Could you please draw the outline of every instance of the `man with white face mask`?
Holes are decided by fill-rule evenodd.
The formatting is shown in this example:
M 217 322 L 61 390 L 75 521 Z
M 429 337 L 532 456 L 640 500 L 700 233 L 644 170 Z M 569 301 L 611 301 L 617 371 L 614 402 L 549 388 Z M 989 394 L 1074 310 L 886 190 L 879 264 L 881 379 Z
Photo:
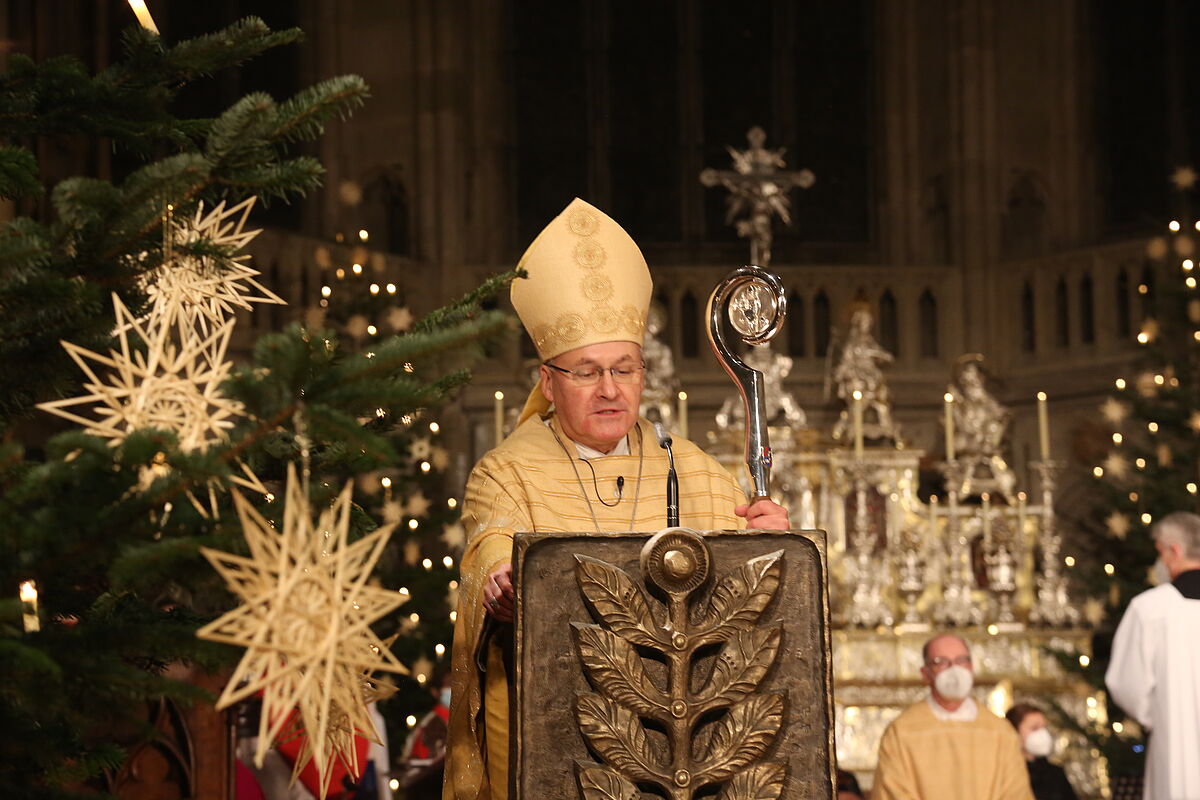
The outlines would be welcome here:
M 1200 515 L 1178 511 L 1165 517 L 1154 526 L 1153 534 L 1159 557 L 1155 572 L 1163 571 L 1167 580 L 1133 598 L 1119 625 L 1113 641 L 1111 660 L 1105 678 L 1113 700 L 1152 734 L 1147 754 L 1144 800 L 1190 800 L 1200 797 L 1200 606 Z
M 930 696 L 902 712 L 886 729 L 881 741 L 872 800 L 1033 800 L 1017 734 L 1009 724 L 977 705 L 970 695 L 974 679 L 973 664 L 967 643 L 957 635 L 945 633 L 932 637 L 923 648 L 922 680 L 930 687 Z

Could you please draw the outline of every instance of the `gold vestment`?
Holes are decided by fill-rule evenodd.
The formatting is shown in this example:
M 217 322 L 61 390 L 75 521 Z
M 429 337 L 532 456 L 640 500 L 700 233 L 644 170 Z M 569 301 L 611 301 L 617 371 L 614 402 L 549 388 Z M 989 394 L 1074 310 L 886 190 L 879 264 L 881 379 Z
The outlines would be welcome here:
M 462 558 L 458 607 L 452 654 L 453 673 L 451 713 L 443 800 L 502 800 L 508 796 L 508 683 L 498 645 L 492 643 L 484 655 L 489 669 L 482 679 L 476 665 L 476 653 L 486 615 L 481 603 L 483 583 L 493 570 L 511 559 L 514 532 L 574 532 L 631 530 L 653 532 L 666 528 L 666 479 L 668 468 L 666 453 L 659 447 L 651 424 L 643 418 L 629 434 L 630 455 L 611 455 L 589 461 L 596 475 L 576 457 L 575 446 L 552 415 L 550 426 L 536 416 L 523 422 L 502 444 L 482 458 L 469 477 L 462 515 L 469 539 Z M 673 449 L 679 481 L 680 525 L 700 530 L 741 529 L 746 521 L 734 515 L 734 507 L 745 502 L 743 493 L 726 470 L 693 443 L 675 437 Z M 616 478 L 625 478 L 620 502 L 606 507 L 615 501 Z
M 1026 765 L 1021 753 L 1019 738 L 1010 724 L 981 707 L 975 721 L 941 720 L 934 715 L 927 699 L 905 709 L 884 731 L 879 750 L 879 761 L 871 794 L 872 800 L 1033 800 Z

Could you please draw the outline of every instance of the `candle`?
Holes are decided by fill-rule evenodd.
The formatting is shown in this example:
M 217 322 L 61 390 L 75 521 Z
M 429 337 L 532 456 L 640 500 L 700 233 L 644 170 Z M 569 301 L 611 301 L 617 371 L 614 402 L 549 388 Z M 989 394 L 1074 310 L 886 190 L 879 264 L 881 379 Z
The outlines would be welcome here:
M 1018 536 L 1017 541 L 1019 546 L 1023 546 L 1025 534 L 1026 504 L 1026 494 L 1023 492 L 1018 493 L 1017 514 L 1017 522 Z
M 144 0 L 129 0 L 129 4 L 140 24 L 147 29 L 158 35 L 159 31 Z
M 863 395 L 861 391 L 855 390 L 852 396 L 852 412 L 854 444 L 854 455 L 857 460 L 861 460 L 863 456 L 863 414 L 862 403 Z
M 985 492 L 981 495 L 982 504 L 981 508 L 982 516 L 982 530 L 985 549 L 990 549 L 991 545 L 990 494 Z
M 37 600 L 38 594 L 34 581 L 23 581 L 20 586 L 20 597 L 23 607 L 23 625 L 26 633 L 40 631 L 40 625 Z
M 685 439 L 688 438 L 688 395 L 684 390 L 678 393 L 678 409 L 677 414 L 678 418 L 678 422 L 677 426 L 680 437 Z
M 497 390 L 494 394 L 494 439 L 497 446 L 501 443 L 504 437 L 504 392 Z
M 946 447 L 946 461 L 954 461 L 956 456 L 955 447 L 955 438 L 953 408 L 954 398 L 953 393 L 947 392 L 944 396 L 944 420 Z
M 1039 437 L 1041 460 L 1045 462 L 1049 461 L 1050 455 L 1050 442 L 1047 403 L 1047 396 L 1045 392 L 1038 392 L 1037 396 L 1038 406 L 1038 417 Z

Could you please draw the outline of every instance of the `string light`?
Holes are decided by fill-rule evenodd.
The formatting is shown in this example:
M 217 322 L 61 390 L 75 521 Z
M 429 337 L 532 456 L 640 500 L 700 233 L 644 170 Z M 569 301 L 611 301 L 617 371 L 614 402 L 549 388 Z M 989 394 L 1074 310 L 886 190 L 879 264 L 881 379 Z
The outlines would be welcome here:
M 450 611 L 449 616 L 449 620 L 453 623 L 457 621 L 457 611 Z
M 418 613 L 415 612 L 409 615 L 409 620 L 413 623 L 419 623 L 420 617 Z
M 396 778 L 391 778 L 389 781 L 389 787 L 393 792 L 397 792 L 400 788 L 400 781 Z
M 385 476 L 381 480 L 381 484 L 384 489 L 392 487 L 392 482 L 390 478 Z
M 1103 467 L 1097 466 L 1093 468 L 1093 474 L 1096 478 L 1100 478 L 1104 476 L 1104 472 Z
M 1146 465 L 1146 460 L 1140 457 L 1135 460 L 1135 466 L 1139 469 L 1144 469 Z
M 1085 667 L 1089 666 L 1090 662 L 1090 656 L 1083 654 L 1078 657 L 1080 666 Z
M 335 274 L 337 279 L 341 280 L 345 278 L 345 268 L 338 268 Z
M 395 294 L 397 290 L 396 284 L 392 283 L 388 283 L 386 286 L 387 293 L 391 294 Z
M 1182 263 L 1182 269 L 1185 271 L 1190 271 L 1194 268 L 1194 263 L 1192 259 L 1184 259 Z
M 442 558 L 443 564 L 446 568 L 452 568 L 454 563 L 452 556 L 446 556 Z
M 1067 567 L 1073 567 L 1076 562 L 1075 558 L 1069 555 L 1064 558 L 1064 562 Z
M 459 588 L 459 584 L 457 580 L 451 580 L 448 585 L 450 589 L 455 590 Z
M 1197 484 L 1193 482 L 1189 482 L 1186 486 L 1187 491 L 1192 494 L 1196 494 L 1198 489 Z
M 1115 574 L 1115 566 L 1111 563 L 1106 563 L 1104 566 L 1104 570 L 1107 575 L 1111 576 Z
M 999 629 L 997 625 L 993 623 L 987 626 L 987 630 L 988 634 L 994 636 L 999 633 Z
M 408 596 L 410 595 L 410 590 L 406 587 L 401 587 L 398 591 L 401 595 Z
M 422 461 L 420 465 L 421 472 L 428 473 L 431 469 L 431 464 L 427 461 Z
M 1150 342 L 1150 334 L 1146 331 L 1142 331 L 1138 333 L 1137 338 L 1138 343 L 1145 345 Z
M 1121 433 L 1117 432 L 1112 434 L 1112 440 L 1114 444 L 1119 445 L 1123 443 L 1123 437 Z
M 413 715 L 408 715 L 406 718 L 406 725 L 410 728 L 414 727 L 417 722 L 417 718 Z
M 1124 390 L 1126 387 L 1126 382 L 1124 378 L 1116 378 L 1115 385 L 1118 390 Z
M 419 525 L 418 519 L 410 519 L 408 523 L 408 527 L 412 530 L 416 530 Z
M 1178 232 L 1181 226 L 1178 220 L 1171 220 L 1168 226 L 1171 232 Z
M 267 492 L 264 496 L 267 503 L 273 503 L 275 499 L 275 495 L 273 493 Z
M 427 680 L 427 676 L 423 673 L 418 673 L 416 677 L 419 684 L 424 685 Z
M 1139 498 L 1138 492 L 1129 492 L 1129 498 L 1131 502 L 1137 502 Z
M 1152 421 L 1147 424 L 1147 427 L 1150 433 L 1157 433 L 1159 429 L 1158 423 Z
M 351 269 L 355 275 L 361 275 L 363 269 L 361 264 L 357 263 L 354 263 Z
M 429 570 L 433 568 L 433 564 L 432 559 L 426 558 L 422 560 L 422 565 L 424 569 Z
M 1119 733 L 1123 732 L 1124 726 L 1120 721 L 1116 721 L 1112 723 L 1112 728 L 1114 732 Z
M 321 289 L 321 293 L 323 297 L 327 298 L 331 296 L 332 292 L 332 288 L 327 285 L 323 285 Z
M 1185 280 L 1186 286 L 1190 289 L 1195 289 L 1197 285 L 1197 281 L 1195 277 L 1189 275 Z
M 456 508 L 458 504 L 457 499 L 452 497 L 447 499 L 447 503 L 448 507 L 452 509 Z
M 1152 521 L 1152 515 L 1147 512 L 1143 512 L 1140 517 L 1142 524 L 1146 525 L 1150 525 Z
M 376 295 L 380 292 L 380 287 L 378 283 L 373 283 L 369 285 L 369 290 L 372 295 Z
M 378 330 L 375 325 L 371 324 L 367 326 L 367 333 L 372 336 L 376 335 Z
M 364 229 L 359 229 L 358 234 L 360 241 L 365 242 L 369 241 L 369 235 L 368 231 Z
M 1148 294 L 1149 290 L 1148 285 L 1144 283 L 1140 283 L 1137 288 L 1138 294 L 1144 295 Z
M 434 649 L 435 653 L 438 657 L 442 657 L 445 652 L 445 646 L 441 643 L 436 644 Z
M 1154 381 L 1156 385 L 1160 386 L 1164 385 L 1165 381 L 1164 375 L 1159 374 L 1154 375 Z
M 435 434 L 439 433 L 440 429 L 440 425 L 435 421 L 430 423 L 429 428 L 431 432 Z

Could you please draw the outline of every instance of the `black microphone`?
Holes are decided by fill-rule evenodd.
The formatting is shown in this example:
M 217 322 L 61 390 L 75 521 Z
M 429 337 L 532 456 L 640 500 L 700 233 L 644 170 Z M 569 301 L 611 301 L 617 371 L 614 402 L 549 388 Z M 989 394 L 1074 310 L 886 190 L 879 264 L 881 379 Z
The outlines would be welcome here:
M 679 518 L 678 480 L 673 458 L 672 445 L 672 438 L 661 424 L 656 422 L 654 426 L 659 445 L 667 452 L 669 467 L 667 478 L 667 527 L 679 527 Z

